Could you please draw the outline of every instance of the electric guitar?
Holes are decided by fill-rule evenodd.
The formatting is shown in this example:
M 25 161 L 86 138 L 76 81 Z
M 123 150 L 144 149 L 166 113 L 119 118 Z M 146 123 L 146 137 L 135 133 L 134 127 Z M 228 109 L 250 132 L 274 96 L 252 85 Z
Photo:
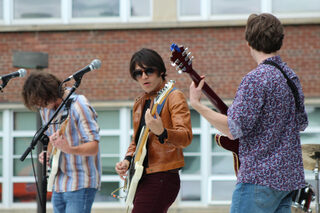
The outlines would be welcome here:
M 143 163 L 147 152 L 146 147 L 147 142 L 149 134 L 149 129 L 147 126 L 143 126 L 140 133 L 139 138 L 135 152 L 130 164 L 130 167 L 128 171 L 128 175 L 126 179 L 124 189 L 127 193 L 126 197 L 126 201 L 127 213 L 133 202 L 138 184 L 140 180 L 144 170 Z M 157 110 L 157 106 L 162 104 L 173 88 L 175 81 L 172 80 L 165 84 L 164 88 L 159 91 L 157 97 L 154 99 L 154 103 L 152 107 L 151 112 L 152 116 L 154 116 Z
M 192 66 L 192 62 L 193 56 L 191 56 L 191 52 L 188 52 L 188 48 L 184 48 L 183 46 L 179 46 L 176 44 L 171 44 L 171 50 L 172 54 L 170 58 L 173 66 L 175 66 L 179 73 L 187 72 L 197 86 L 202 79 L 193 69 Z M 238 157 L 239 141 L 238 139 L 234 140 L 229 139 L 228 137 L 217 134 L 215 136 L 216 143 L 221 147 L 227 150 L 232 152 L 233 156 L 235 174 L 237 175 L 240 166 L 240 162 Z M 207 97 L 212 104 L 217 108 L 217 110 L 223 114 L 227 115 L 228 107 L 216 94 L 208 85 L 205 81 L 202 91 Z
M 59 160 L 61 152 L 62 151 L 58 149 L 49 144 L 49 147 L 50 145 L 52 150 L 51 152 L 49 160 L 49 171 L 48 169 L 49 175 L 47 185 L 47 191 L 51 192 L 52 191 L 55 179 L 56 176 L 58 171 L 59 165 Z M 62 122 L 62 124 L 60 124 L 59 136 L 64 135 L 65 133 L 66 128 L 69 121 L 69 117 L 67 117 L 65 121 Z

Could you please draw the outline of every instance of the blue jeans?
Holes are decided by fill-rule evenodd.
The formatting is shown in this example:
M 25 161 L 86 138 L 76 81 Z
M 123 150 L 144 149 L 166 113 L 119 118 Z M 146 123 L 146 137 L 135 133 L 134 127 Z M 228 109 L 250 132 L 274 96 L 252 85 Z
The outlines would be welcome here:
M 91 188 L 85 188 L 76 191 L 68 192 L 63 192 L 59 193 L 57 192 L 53 192 L 52 197 L 52 201 L 54 213 L 90 213 L 91 209 L 97 189 Z
M 291 191 L 281 191 L 275 190 L 269 187 L 259 185 L 244 183 L 237 184 L 234 192 L 233 192 L 231 208 L 229 213 L 291 213 L 292 193 Z

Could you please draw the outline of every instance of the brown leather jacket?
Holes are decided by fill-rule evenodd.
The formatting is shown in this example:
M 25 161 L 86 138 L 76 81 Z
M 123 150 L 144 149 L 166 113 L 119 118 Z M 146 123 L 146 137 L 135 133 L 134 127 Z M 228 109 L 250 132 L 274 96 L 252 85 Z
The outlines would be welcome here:
M 192 142 L 192 134 L 190 112 L 186 99 L 183 93 L 176 89 L 169 94 L 167 98 L 160 114 L 164 128 L 166 128 L 168 137 L 163 144 L 160 143 L 157 136 L 150 131 L 148 143 L 148 167 L 146 169 L 147 174 L 180 168 L 184 166 L 183 148 L 187 147 Z M 126 159 L 134 154 L 136 147 L 135 138 L 140 136 L 135 135 L 138 130 L 142 113 L 146 99 L 151 98 L 151 104 L 156 96 L 155 92 L 151 94 L 145 94 L 136 99 L 133 108 L 133 127 L 134 133 L 126 154 Z M 166 82 L 164 82 L 159 89 L 163 87 Z

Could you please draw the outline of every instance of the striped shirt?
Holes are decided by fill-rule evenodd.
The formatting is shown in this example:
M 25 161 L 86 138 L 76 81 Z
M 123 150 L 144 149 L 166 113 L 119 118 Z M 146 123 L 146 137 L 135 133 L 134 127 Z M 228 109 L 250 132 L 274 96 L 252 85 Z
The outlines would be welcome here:
M 60 157 L 58 170 L 54 185 L 54 191 L 59 192 L 64 192 L 75 191 L 84 188 L 99 188 L 101 184 L 101 173 L 100 148 L 98 154 L 94 156 L 84 156 L 69 154 L 61 152 Z M 72 94 L 73 101 L 69 111 L 69 120 L 66 127 L 64 136 L 65 136 L 70 146 L 77 146 L 92 141 L 99 141 L 100 138 L 99 133 L 99 127 L 96 120 L 97 119 L 97 115 L 95 111 L 90 105 L 87 99 L 82 95 Z M 53 115 L 55 110 L 43 108 L 39 110 L 43 123 L 47 123 Z M 59 129 L 59 124 L 53 124 L 48 129 L 46 134 L 49 136 Z M 55 120 L 59 121 L 64 110 L 65 105 L 60 111 L 56 119 Z
M 297 110 L 293 94 L 281 72 L 273 66 L 261 63 L 258 67 L 246 75 L 242 80 L 233 103 L 228 110 L 228 122 L 230 131 L 234 138 L 239 138 L 239 159 L 241 164 L 238 175 L 238 183 L 249 183 L 267 186 L 277 190 L 285 191 L 289 191 L 304 187 L 305 182 L 299 131 L 303 131 L 308 126 L 308 121 L 304 106 L 304 97 L 300 83 L 297 75 L 281 60 L 280 56 L 276 56 L 266 59 L 273 61 L 279 65 L 287 75 L 297 86 L 300 100 L 300 110 Z

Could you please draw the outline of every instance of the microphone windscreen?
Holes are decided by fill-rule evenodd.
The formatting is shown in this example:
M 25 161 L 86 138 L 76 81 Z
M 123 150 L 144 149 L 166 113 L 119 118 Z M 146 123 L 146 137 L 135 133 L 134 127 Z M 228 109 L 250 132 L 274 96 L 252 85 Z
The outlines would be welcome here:
M 20 77 L 24 77 L 26 75 L 27 71 L 24 69 L 19 69 L 18 71 L 20 75 L 18 76 Z
M 101 65 L 101 61 L 98 59 L 94 59 L 91 63 L 91 64 L 93 67 L 93 69 L 99 69 Z

